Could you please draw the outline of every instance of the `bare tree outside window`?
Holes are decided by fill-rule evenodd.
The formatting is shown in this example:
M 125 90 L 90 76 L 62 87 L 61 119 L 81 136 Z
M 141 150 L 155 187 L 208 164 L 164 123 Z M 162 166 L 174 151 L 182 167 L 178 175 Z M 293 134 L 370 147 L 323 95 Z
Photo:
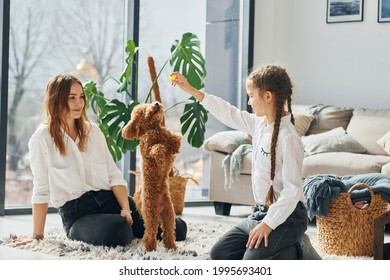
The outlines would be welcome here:
M 90 0 L 76 1 L 77 5 L 69 6 L 68 2 L 62 0 L 59 4 L 63 15 L 56 21 L 60 31 L 57 35 L 58 41 L 64 43 L 58 46 L 60 52 L 66 54 L 60 58 L 73 67 L 79 63 L 88 63 L 88 67 L 92 66 L 95 71 L 95 78 L 85 74 L 93 74 L 91 70 L 85 72 L 75 69 L 74 74 L 80 75 L 80 78 L 85 80 L 93 78 L 100 86 L 108 77 L 116 77 L 122 70 L 123 65 L 122 61 L 123 55 L 125 25 L 124 14 L 124 1 Z M 82 60 L 78 57 L 83 54 Z M 123 5 L 118 4 L 122 1 Z
M 27 1 L 26 5 L 21 5 L 21 7 L 11 6 L 12 12 L 19 8 L 19 15 L 23 15 L 23 20 L 14 17 L 11 19 L 12 23 L 10 29 L 10 55 L 9 72 L 10 80 L 9 101 L 10 99 L 8 118 L 8 145 L 7 150 L 9 170 L 15 172 L 18 168 L 18 164 L 21 158 L 26 151 L 23 141 L 24 132 L 19 112 L 20 106 L 24 96 L 28 91 L 30 78 L 32 74 L 39 66 L 40 62 L 47 51 L 48 44 L 50 40 L 50 30 L 45 30 L 45 23 L 46 13 L 45 9 L 40 9 L 36 12 L 31 5 L 31 1 Z M 16 4 L 13 0 L 12 4 Z
M 38 125 L 44 121 L 43 102 L 46 83 L 52 76 L 62 73 L 70 73 L 76 75 L 83 81 L 93 78 L 102 83 L 111 76 L 116 77 L 122 70 L 124 33 L 125 23 L 125 0 L 70 0 L 66 1 L 46 0 L 12 0 L 11 5 L 10 26 L 8 112 L 8 129 L 6 187 L 5 206 L 9 207 L 30 205 L 32 185 L 32 178 L 27 157 L 28 149 L 27 144 L 28 140 Z M 114 93 L 116 89 L 114 81 L 109 81 L 103 85 Z

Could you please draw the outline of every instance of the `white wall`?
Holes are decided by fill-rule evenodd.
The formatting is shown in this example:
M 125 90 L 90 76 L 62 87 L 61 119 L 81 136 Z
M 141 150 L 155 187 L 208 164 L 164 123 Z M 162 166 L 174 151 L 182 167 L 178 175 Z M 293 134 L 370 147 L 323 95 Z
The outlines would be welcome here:
M 390 23 L 377 23 L 378 0 L 366 0 L 364 4 L 364 17 L 362 22 L 333 23 L 327 25 L 326 18 L 327 0 L 256 0 L 254 64 L 262 64 L 275 63 L 283 65 L 287 68 L 295 86 L 295 103 L 308 104 L 330 104 L 340 106 L 348 106 L 366 108 L 390 108 Z

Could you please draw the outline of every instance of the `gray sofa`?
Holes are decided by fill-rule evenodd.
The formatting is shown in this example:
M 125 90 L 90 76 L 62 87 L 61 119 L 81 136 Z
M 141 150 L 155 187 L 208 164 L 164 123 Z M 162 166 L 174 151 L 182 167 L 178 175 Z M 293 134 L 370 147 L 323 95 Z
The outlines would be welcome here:
M 296 121 L 295 125 L 298 133 L 301 137 L 305 148 L 305 156 L 303 164 L 303 178 L 318 174 L 353 175 L 371 173 L 382 173 L 390 177 L 390 110 L 379 110 L 319 105 L 293 105 L 293 111 Z M 214 202 L 216 214 L 229 215 L 232 204 L 254 205 L 254 201 L 251 186 L 251 150 L 247 149 L 247 153 L 240 153 L 241 157 L 234 173 L 238 178 L 229 176 L 233 170 L 226 170 L 226 159 L 233 156 L 239 147 L 243 145 L 250 148 L 251 136 L 238 131 L 222 131 L 206 139 L 203 148 L 210 153 L 210 182 L 209 199 Z

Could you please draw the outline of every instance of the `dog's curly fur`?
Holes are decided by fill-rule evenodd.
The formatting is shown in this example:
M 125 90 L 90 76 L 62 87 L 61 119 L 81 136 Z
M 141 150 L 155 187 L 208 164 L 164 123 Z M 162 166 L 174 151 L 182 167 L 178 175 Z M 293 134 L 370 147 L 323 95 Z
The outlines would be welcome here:
M 156 249 L 157 243 L 157 234 L 159 226 L 161 226 L 162 232 L 162 238 L 164 247 L 168 249 L 176 249 L 175 236 L 175 214 L 169 191 L 168 178 L 170 172 L 176 155 L 179 151 L 181 142 L 181 135 L 172 133 L 165 126 L 163 107 L 160 103 L 156 102 L 152 104 L 147 104 L 143 103 L 138 105 L 133 109 L 129 123 L 122 130 L 122 136 L 126 139 L 140 139 L 140 150 L 142 158 L 142 180 L 143 182 L 142 191 L 134 196 L 136 204 L 144 221 L 145 228 L 145 232 L 142 240 L 147 251 L 152 251 Z

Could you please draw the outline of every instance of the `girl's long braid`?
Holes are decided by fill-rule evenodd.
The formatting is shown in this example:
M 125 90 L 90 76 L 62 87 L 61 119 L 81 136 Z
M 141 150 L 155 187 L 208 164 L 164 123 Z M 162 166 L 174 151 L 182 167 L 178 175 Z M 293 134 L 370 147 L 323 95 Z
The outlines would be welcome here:
M 288 112 L 289 112 L 291 117 L 290 118 L 291 122 L 294 126 L 295 123 L 295 121 L 292 111 L 292 109 L 291 102 L 292 104 L 291 95 L 289 95 L 287 96 L 287 100 Z
M 270 167 L 270 187 L 265 199 L 265 202 L 268 206 L 276 201 L 276 197 L 273 186 L 274 182 L 276 166 L 276 149 L 280 126 L 284 107 L 287 102 L 288 111 L 292 117 L 290 119 L 293 125 L 295 121 L 292 113 L 291 102 L 292 88 L 293 86 L 289 77 L 286 71 L 283 67 L 272 65 L 266 65 L 266 66 L 256 69 L 249 74 L 248 78 L 253 84 L 257 88 L 275 93 L 276 97 L 276 112 L 273 133 L 272 133 L 270 149 L 271 158 Z
M 266 205 L 270 205 L 274 203 L 276 199 L 273 186 L 273 181 L 275 177 L 276 157 L 276 149 L 279 132 L 282 115 L 285 102 L 285 97 L 281 95 L 277 95 L 276 98 L 276 114 L 273 131 L 271 141 L 271 149 L 270 153 L 271 155 L 271 159 L 270 180 L 271 180 L 270 184 L 270 188 L 266 196 L 265 201 Z

